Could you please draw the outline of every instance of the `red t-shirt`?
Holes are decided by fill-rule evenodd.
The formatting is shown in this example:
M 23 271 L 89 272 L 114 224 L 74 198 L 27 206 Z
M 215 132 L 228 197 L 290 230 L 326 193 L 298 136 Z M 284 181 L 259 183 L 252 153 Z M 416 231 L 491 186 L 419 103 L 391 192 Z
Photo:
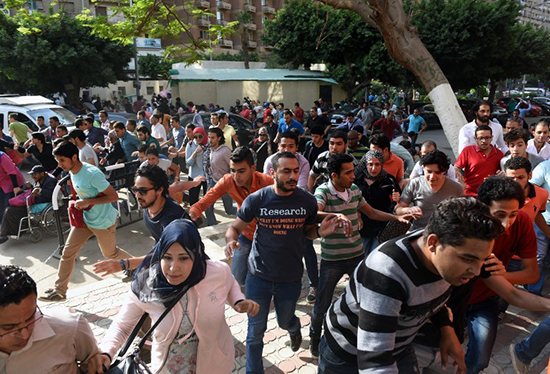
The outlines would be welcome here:
M 385 118 L 382 118 L 378 120 L 373 124 L 373 129 L 375 130 L 379 125 L 381 129 L 381 130 L 388 139 L 392 140 L 394 137 L 394 131 L 397 130 L 401 130 L 401 129 L 397 122 L 393 120 L 389 121 Z
M 487 155 L 479 149 L 477 145 L 472 145 L 464 148 L 460 154 L 455 164 L 455 165 L 464 170 L 464 181 L 466 185 L 465 192 L 466 195 L 477 196 L 477 190 L 486 178 L 496 173 L 500 168 L 500 161 L 505 155 L 497 148 L 493 146 L 491 152 Z
M 493 252 L 506 268 L 512 256 L 516 255 L 521 259 L 525 259 L 536 258 L 537 252 L 537 242 L 533 224 L 528 215 L 524 212 L 520 210 L 514 224 L 504 233 L 497 238 L 493 248 Z M 496 294 L 485 285 L 482 279 L 478 278 L 475 282 L 472 294 L 469 301 L 469 304 L 479 303 Z
M 296 107 L 294 112 L 295 118 L 297 121 L 303 124 L 304 120 L 304 110 L 300 107 Z

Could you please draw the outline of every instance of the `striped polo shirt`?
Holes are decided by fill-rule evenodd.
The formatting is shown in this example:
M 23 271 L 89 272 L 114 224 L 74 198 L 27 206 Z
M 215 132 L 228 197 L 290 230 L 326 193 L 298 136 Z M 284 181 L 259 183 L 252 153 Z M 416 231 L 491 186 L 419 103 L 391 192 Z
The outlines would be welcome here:
M 335 188 L 331 181 L 322 184 L 316 189 L 314 194 L 318 204 L 323 206 L 323 211 L 327 213 L 339 213 L 344 215 L 352 222 L 353 230 L 353 235 L 349 237 L 346 236 L 343 228 L 338 228 L 336 232 L 330 235 L 321 238 L 321 259 L 329 261 L 334 261 L 350 259 L 364 254 L 363 244 L 360 235 L 359 230 L 358 209 L 367 204 L 359 188 L 354 184 L 343 193 L 348 196 L 345 201 Z

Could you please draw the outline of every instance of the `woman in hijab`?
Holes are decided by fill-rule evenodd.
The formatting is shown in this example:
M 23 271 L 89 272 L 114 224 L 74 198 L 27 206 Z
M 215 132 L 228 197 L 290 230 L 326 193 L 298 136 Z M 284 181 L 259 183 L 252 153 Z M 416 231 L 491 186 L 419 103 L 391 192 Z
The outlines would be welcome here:
M 249 147 L 256 152 L 257 159 L 256 166 L 256 170 L 263 170 L 265 161 L 272 154 L 271 143 L 267 129 L 265 127 L 261 127 L 258 132 L 258 138 L 254 139 L 249 143 Z
M 186 164 L 189 168 L 188 177 L 189 181 L 190 181 L 199 176 L 206 176 L 204 166 L 204 160 L 205 150 L 207 146 L 208 139 L 204 129 L 200 127 L 196 127 L 193 131 L 193 141 L 188 143 L 185 150 L 186 158 Z M 202 185 L 204 195 L 207 191 L 207 186 L 206 182 L 202 182 L 202 184 L 189 190 L 189 201 L 190 205 L 195 204 L 199 199 L 200 190 Z
M 389 213 L 393 213 L 394 204 L 399 201 L 401 190 L 397 181 L 392 175 L 383 170 L 384 159 L 382 153 L 377 150 L 371 150 L 363 156 L 355 170 L 355 179 L 354 183 L 359 187 L 365 200 L 374 208 Z M 379 243 L 377 238 L 388 222 L 371 220 L 361 212 L 363 224 L 360 233 L 364 243 L 365 255 L 368 255 Z
M 225 303 L 227 302 L 239 313 L 248 313 L 253 316 L 259 312 L 259 305 L 253 301 L 245 299 L 227 264 L 209 259 L 204 250 L 204 246 L 194 223 L 189 220 L 180 219 L 173 222 L 165 228 L 159 241 L 137 270 L 131 289 L 120 312 L 109 328 L 100 346 L 103 352 L 113 357 L 126 340 L 143 313 L 148 313 L 154 324 L 172 301 L 180 299 L 153 332 L 153 343 L 151 353 L 151 365 L 153 373 L 195 373 L 199 374 L 228 373 L 233 369 L 235 355 L 233 338 L 225 319 Z M 104 364 L 108 369 L 110 362 L 109 357 L 105 355 Z

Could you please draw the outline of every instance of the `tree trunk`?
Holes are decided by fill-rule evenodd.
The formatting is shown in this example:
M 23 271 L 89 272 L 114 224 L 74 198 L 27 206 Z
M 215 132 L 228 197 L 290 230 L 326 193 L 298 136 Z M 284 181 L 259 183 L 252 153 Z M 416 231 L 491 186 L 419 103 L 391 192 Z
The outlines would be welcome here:
M 498 82 L 495 82 L 494 79 L 490 79 L 489 84 L 489 93 L 488 100 L 491 104 L 494 101 L 497 87 L 498 86 Z
M 349 9 L 358 13 L 364 20 L 378 29 L 383 36 L 389 55 L 397 62 L 415 75 L 428 93 L 445 132 L 447 138 L 455 154 L 458 155 L 458 133 L 461 127 L 467 122 L 451 87 L 441 69 L 421 41 L 416 29 L 412 25 L 404 11 L 401 0 L 325 0 L 327 4 L 337 8 Z
M 249 45 L 249 39 L 247 30 L 244 28 L 242 28 L 241 35 L 241 42 L 243 55 L 244 65 L 245 69 L 250 69 L 249 62 L 249 49 L 248 51 Z

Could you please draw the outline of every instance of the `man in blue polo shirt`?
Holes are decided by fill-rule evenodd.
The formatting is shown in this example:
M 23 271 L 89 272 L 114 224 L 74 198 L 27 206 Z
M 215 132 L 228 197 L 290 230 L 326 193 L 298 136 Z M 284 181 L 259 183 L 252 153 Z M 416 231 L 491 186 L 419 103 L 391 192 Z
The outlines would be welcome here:
M 427 124 L 423 118 L 419 114 L 419 110 L 414 108 L 413 114 L 408 117 L 405 121 L 409 123 L 408 128 L 408 134 L 411 140 L 411 144 L 414 149 L 418 135 L 422 133 L 422 131 L 427 128 Z
M 274 142 L 277 143 L 279 142 L 280 136 L 283 132 L 294 130 L 292 129 L 297 129 L 299 136 L 303 135 L 305 131 L 302 125 L 293 118 L 294 116 L 291 110 L 285 110 L 283 118 L 279 122 L 277 133 L 277 137 L 276 135 Z
M 127 161 L 132 161 L 137 159 L 137 153 L 135 156 L 134 153 L 137 152 L 141 144 L 140 140 L 134 135 L 129 133 L 122 122 L 117 122 L 114 126 L 114 130 L 117 136 L 124 151 L 125 155 Z

